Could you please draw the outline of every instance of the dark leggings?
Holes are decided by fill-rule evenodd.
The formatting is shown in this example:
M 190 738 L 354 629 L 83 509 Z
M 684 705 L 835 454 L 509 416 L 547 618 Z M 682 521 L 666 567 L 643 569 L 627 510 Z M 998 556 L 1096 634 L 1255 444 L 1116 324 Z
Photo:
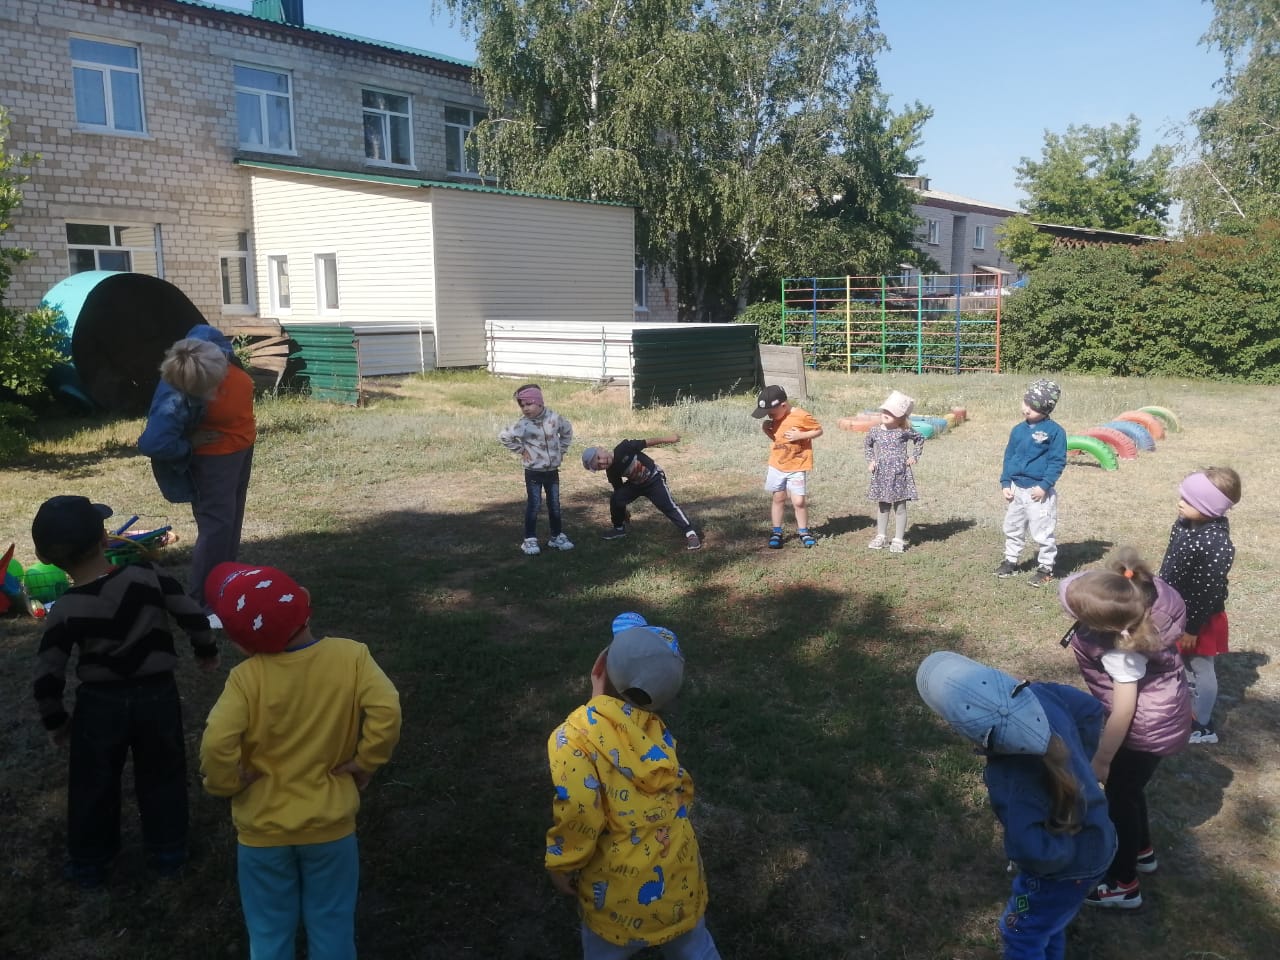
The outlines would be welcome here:
M 1110 817 L 1115 827 L 1117 836 L 1117 851 L 1107 874 L 1108 883 L 1129 883 L 1136 879 L 1137 854 L 1151 845 L 1145 789 L 1161 759 L 1158 755 L 1135 750 L 1121 746 L 1113 759 L 1105 789 Z
M 680 507 L 674 502 L 667 484 L 665 472 L 658 471 L 650 482 L 643 485 L 624 484 L 612 493 L 610 501 L 611 521 L 615 527 L 622 527 L 626 521 L 628 505 L 640 497 L 647 497 L 683 534 L 693 530 L 693 526 Z
M 526 539 L 536 538 L 536 526 L 544 491 L 545 491 L 551 537 L 558 536 L 562 531 L 562 522 L 559 491 L 559 470 L 532 470 L 526 469 L 524 473 L 527 499 L 524 523 L 524 535 Z

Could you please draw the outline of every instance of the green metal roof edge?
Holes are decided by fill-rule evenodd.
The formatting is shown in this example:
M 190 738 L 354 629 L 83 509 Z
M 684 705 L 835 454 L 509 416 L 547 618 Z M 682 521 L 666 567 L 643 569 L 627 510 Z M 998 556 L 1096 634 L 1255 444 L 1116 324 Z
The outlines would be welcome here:
M 526 192 L 496 187 L 367 173 L 298 166 L 279 163 L 238 158 L 233 162 L 239 166 L 279 171 L 314 176 L 393 185 L 414 188 L 438 188 L 577 203 L 622 207 L 630 207 L 634 205 L 621 202 L 584 199 Z
M 174 0 L 180 4 L 245 17 L 257 21 L 339 39 L 363 43 L 415 56 L 424 57 L 476 70 L 478 66 L 473 62 L 425 50 L 309 25 L 297 26 L 280 21 L 258 16 L 249 11 L 219 5 L 198 0 Z

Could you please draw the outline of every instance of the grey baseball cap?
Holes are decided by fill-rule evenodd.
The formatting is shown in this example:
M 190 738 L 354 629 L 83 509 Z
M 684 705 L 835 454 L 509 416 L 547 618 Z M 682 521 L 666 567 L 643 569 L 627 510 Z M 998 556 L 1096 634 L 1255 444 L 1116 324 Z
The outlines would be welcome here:
M 684 659 L 675 634 L 666 628 L 653 625 L 632 626 L 617 633 L 607 650 L 606 668 L 607 675 L 614 688 L 630 703 L 645 710 L 660 711 L 676 697 L 683 681 Z
M 951 651 L 937 651 L 925 658 L 916 672 L 917 687 L 923 700 L 957 732 L 989 753 L 1044 755 L 1052 733 L 1044 709 L 1027 684 L 1001 671 Z

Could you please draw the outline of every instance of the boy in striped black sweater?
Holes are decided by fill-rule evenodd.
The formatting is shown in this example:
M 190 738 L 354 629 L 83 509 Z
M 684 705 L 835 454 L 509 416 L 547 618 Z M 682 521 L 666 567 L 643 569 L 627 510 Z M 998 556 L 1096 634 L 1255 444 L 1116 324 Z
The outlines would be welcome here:
M 34 693 L 45 729 L 56 746 L 70 746 L 68 785 L 68 877 L 84 889 L 101 885 L 120 846 L 121 778 L 126 755 L 132 751 L 136 792 L 148 864 L 162 874 L 174 873 L 186 861 L 188 810 L 185 745 L 179 696 L 173 672 L 178 659 L 168 621 L 170 614 L 191 638 L 198 664 L 206 671 L 216 670 L 219 660 L 207 616 L 176 580 L 144 563 L 116 567 L 105 556 L 107 538 L 103 523 L 111 508 L 79 496 L 56 496 L 42 504 L 32 524 L 32 539 L 39 560 L 63 568 L 74 584 L 51 608 L 39 650 Z M 75 709 L 69 715 L 63 701 L 67 664 L 77 647 Z

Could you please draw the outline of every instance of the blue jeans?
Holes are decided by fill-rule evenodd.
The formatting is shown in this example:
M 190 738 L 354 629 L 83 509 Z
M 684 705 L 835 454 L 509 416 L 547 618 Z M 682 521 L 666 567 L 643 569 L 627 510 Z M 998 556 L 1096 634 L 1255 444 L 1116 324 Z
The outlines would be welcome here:
M 135 789 L 148 861 L 155 867 L 175 868 L 185 860 L 188 826 L 188 806 L 185 744 L 179 695 L 172 673 L 163 673 L 127 683 L 82 683 L 77 689 L 71 729 L 68 788 L 68 848 L 73 868 L 103 869 L 121 848 L 120 828 L 122 775 L 126 757 L 132 753 Z
M 705 918 L 701 918 L 692 930 L 658 947 L 666 960 L 721 960 L 713 939 L 705 926 Z M 581 935 L 584 960 L 625 960 L 643 949 L 642 945 L 619 946 L 603 939 L 589 929 L 584 922 L 581 928 Z
M 359 875 L 358 845 L 355 832 L 338 840 L 324 843 L 273 847 L 250 847 L 238 844 L 238 876 L 242 907 L 250 940 L 250 960 L 294 960 L 297 927 L 300 919 L 306 926 L 309 960 L 355 960 L 355 915 Z
M 1078 912 L 1085 898 L 1101 880 L 1102 876 L 1080 880 L 1049 880 L 1020 872 L 1014 878 L 1011 896 L 1000 919 L 1000 930 L 1004 945 L 1004 960 L 1062 960 L 1065 956 L 1065 929 Z
M 526 469 L 524 473 L 527 499 L 524 522 L 524 535 L 526 539 L 535 538 L 537 519 L 544 491 L 546 495 L 547 507 L 551 537 L 558 536 L 562 531 L 562 523 L 559 490 L 559 470 L 534 470 Z

